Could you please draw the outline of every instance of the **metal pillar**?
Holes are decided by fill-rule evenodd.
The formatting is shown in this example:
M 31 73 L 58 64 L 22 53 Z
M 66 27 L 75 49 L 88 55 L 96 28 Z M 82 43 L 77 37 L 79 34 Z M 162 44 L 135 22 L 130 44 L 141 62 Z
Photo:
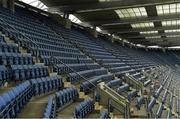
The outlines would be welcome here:
M 0 2 L 2 6 L 11 10 L 14 12 L 15 9 L 14 4 L 14 0 L 0 0 Z

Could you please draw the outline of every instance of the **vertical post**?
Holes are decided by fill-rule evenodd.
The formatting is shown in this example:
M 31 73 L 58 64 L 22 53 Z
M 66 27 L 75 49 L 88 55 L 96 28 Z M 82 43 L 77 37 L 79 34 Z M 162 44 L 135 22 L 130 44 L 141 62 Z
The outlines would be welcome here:
M 111 33 L 110 38 L 112 43 L 114 43 L 113 33 L 112 35 Z
M 13 13 L 15 11 L 14 2 L 14 0 L 0 0 L 0 4 L 4 7 L 10 9 Z
M 63 18 L 68 19 L 69 19 L 69 14 L 68 13 L 64 13 L 63 16 Z
M 124 39 L 122 39 L 122 46 L 125 46 Z
M 162 47 L 162 51 L 165 53 L 166 52 L 166 48 L 164 47 Z
M 93 35 L 96 39 L 98 36 L 98 34 L 96 30 L 96 26 L 93 26 Z

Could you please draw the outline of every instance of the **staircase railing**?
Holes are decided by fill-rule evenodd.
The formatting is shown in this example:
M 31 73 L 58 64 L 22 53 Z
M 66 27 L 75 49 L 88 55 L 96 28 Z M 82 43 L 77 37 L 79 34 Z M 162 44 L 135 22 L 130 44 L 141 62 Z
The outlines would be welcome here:
M 3 28 L 3 30 L 7 31 L 7 32 L 10 32 L 7 30 L 6 26 L 12 28 L 13 30 L 20 34 L 19 35 L 22 35 L 23 37 L 26 38 L 26 40 L 30 41 L 31 43 L 33 43 L 36 47 L 35 47 L 36 49 L 35 50 L 36 50 L 36 58 L 38 58 L 39 55 L 39 53 L 38 53 L 38 47 L 40 46 L 36 43 L 33 41 L 23 33 L 22 32 L 17 30 L 13 25 L 11 25 L 5 21 L 1 16 L 0 19 L 4 24 L 1 24 L 1 26 Z M 18 38 L 16 40 L 18 40 L 18 45 L 21 45 L 19 44 L 19 39 Z M 33 49 L 34 50 L 32 47 L 27 46 L 30 49 Z M 7 25 L 5 26 L 5 25 Z
M 102 103 L 103 105 L 107 105 L 108 103 L 108 106 L 112 107 L 119 111 L 119 112 L 124 113 L 124 118 L 128 119 L 130 116 L 130 103 L 126 98 L 119 94 L 114 90 L 112 89 L 102 82 L 102 83 L 99 84 L 97 88 L 98 93 L 100 94 L 102 98 L 100 102 L 100 104 Z

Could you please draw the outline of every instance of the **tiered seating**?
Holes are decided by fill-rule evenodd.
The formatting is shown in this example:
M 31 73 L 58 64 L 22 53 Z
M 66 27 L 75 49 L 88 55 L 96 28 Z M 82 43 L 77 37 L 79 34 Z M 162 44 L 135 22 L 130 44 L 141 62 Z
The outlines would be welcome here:
M 97 69 L 101 67 L 97 64 L 93 63 L 84 63 L 86 64 L 82 63 L 80 64 L 69 64 L 67 65 L 76 71 L 79 72 L 79 71 L 83 71 L 89 69 L 89 70 L 93 69 Z M 59 64 L 60 65 L 57 65 L 56 69 L 59 75 L 60 74 L 61 74 L 65 72 L 68 73 L 72 73 L 72 71 L 67 67 L 63 65 Z
M 51 95 L 48 100 L 48 103 L 46 109 L 44 113 L 44 117 L 45 119 L 49 118 L 47 119 L 52 118 L 56 118 L 57 117 L 57 113 L 56 110 L 57 112 L 56 107 L 56 103 L 53 99 Z
M 94 110 L 94 103 L 92 99 L 88 99 L 82 102 L 77 106 L 76 107 L 74 113 L 74 118 L 83 118 L 88 117 L 86 116 Z
M 78 91 L 76 88 L 72 87 L 71 88 L 67 88 L 62 90 L 58 92 L 56 92 L 56 99 L 57 107 L 61 109 L 65 106 L 67 105 L 65 104 L 67 104 L 77 99 L 78 99 L 79 96 Z
M 54 90 L 59 89 L 63 87 L 63 83 L 62 79 L 61 79 L 57 76 L 52 76 L 50 77 L 45 77 L 41 78 L 33 79 L 30 80 L 32 84 L 32 85 L 34 88 L 34 95 L 40 95 L 40 94 L 48 92 Z
M 108 82 L 114 79 L 113 75 L 112 74 L 108 74 L 106 75 L 101 75 L 94 78 L 90 80 L 83 82 L 80 86 L 80 91 L 82 91 L 86 93 L 89 91 L 91 91 L 89 90 L 93 88 L 93 84 L 96 85 L 101 82 Z
M 119 79 L 125 75 L 131 76 L 135 80 L 142 82 L 147 89 L 150 83 L 151 84 L 159 83 L 159 86 L 154 87 L 154 89 L 150 90 L 150 102 L 148 103 L 147 110 L 151 117 L 160 118 L 165 116 L 162 114 L 167 112 L 167 118 L 179 116 L 179 95 L 176 90 L 179 90 L 175 86 L 178 81 L 170 67 L 165 70 L 162 69 L 166 67 L 156 67 L 154 75 L 152 72 L 152 77 L 145 77 L 141 71 L 145 71 L 155 66 L 161 64 L 163 65 L 168 64 L 169 66 L 180 63 L 177 57 L 180 54 L 176 52 L 158 53 L 151 52 L 151 54 L 141 50 L 136 50 L 120 46 L 118 43 L 111 44 L 101 39 L 95 39 L 75 28 L 69 30 L 57 25 L 46 17 L 41 21 L 34 17 L 31 12 L 18 7 L 13 15 L 9 10 L 0 7 L 0 25 L 3 35 L 0 35 L 0 80 L 1 86 L 10 81 L 26 81 L 0 96 L 0 117 L 5 118 L 15 118 L 20 111 L 33 95 L 35 96 L 55 90 L 60 90 L 63 86 L 62 79 L 56 76 L 49 76 L 48 67 L 41 64 L 35 64 L 33 57 L 38 54 L 37 58 L 43 64 L 53 66 L 53 70 L 67 79 L 68 82 L 74 83 L 81 82 L 80 87 L 80 91 L 87 93 L 96 85 L 101 82 L 105 82 L 109 87 L 113 89 L 118 93 L 128 99 L 131 104 L 136 96 L 136 105 L 137 109 L 141 109 L 142 105 L 147 103 L 147 99 L 138 92 L 138 89 L 132 88 L 133 86 L 128 83 L 125 78 Z M 50 95 L 44 114 L 44 118 L 57 118 L 56 110 L 77 99 L 79 95 L 77 88 L 67 88 L 58 92 L 57 92 L 54 100 Z M 94 103 L 92 99 L 87 99 L 75 108 L 74 115 L 75 118 L 84 118 L 94 110 Z M 109 118 L 108 111 L 103 111 L 100 118 Z M 7 37 L 14 41 L 16 43 L 11 43 L 7 42 Z M 27 53 L 22 53 L 21 49 L 26 49 Z M 61 64 L 63 61 L 67 66 Z M 71 68 L 77 72 L 72 71 L 70 68 Z
M 5 93 L 0 96 L 0 118 L 13 118 L 17 116 L 17 115 L 24 106 L 31 98 L 33 95 L 33 90 L 32 86 L 29 81 L 25 81 L 24 83 L 20 84 L 9 91 Z
M 116 74 L 116 76 L 120 77 L 126 73 L 130 73 L 132 74 L 140 71 L 145 68 L 143 67 L 148 67 L 152 65 L 150 64 L 149 66 L 148 63 L 144 61 L 144 64 L 140 63 L 143 61 L 138 57 L 139 58 L 135 57 L 132 58 L 130 56 L 125 55 L 126 53 L 126 51 L 123 55 L 126 60 L 122 60 L 124 59 L 118 57 L 112 53 L 108 51 L 96 43 L 95 44 L 94 39 L 91 39 L 76 30 L 69 30 L 61 28 L 56 28 L 56 31 L 62 34 L 63 34 L 64 38 L 66 38 L 70 40 L 71 42 L 75 43 L 78 48 L 82 50 L 85 54 L 89 56 L 96 61 L 101 65 L 106 68 L 110 70 L 109 71 Z M 142 80 L 145 81 L 147 80 Z M 111 49 L 113 49 L 112 47 Z M 129 57 L 131 58 L 127 58 Z M 54 26 L 53 27 L 54 29 Z M 87 40 L 84 40 L 85 39 Z M 145 64 L 147 65 L 144 65 Z
M 48 76 L 48 70 L 46 66 L 40 65 L 14 65 L 10 66 L 12 67 L 12 74 L 13 72 L 12 77 L 12 79 L 17 80 L 23 80 L 35 78 L 45 77 Z
M 44 67 L 37 65 L 33 65 L 33 60 L 31 54 L 24 53 L 22 54 L 20 53 L 18 45 L 14 43 L 6 43 L 6 41 L 5 40 L 1 42 L 0 43 L 0 68 L 1 66 L 0 75 L 1 85 L 4 85 L 5 82 L 8 82 L 16 80 L 22 80 L 29 79 L 30 77 L 30 75 L 36 77 L 44 76 L 48 74 L 47 73 L 45 67 Z M 1 35 L 0 34 L 1 38 L 5 39 L 5 36 Z M 31 70 L 36 70 L 34 71 L 29 71 Z M 33 74 L 37 74 L 38 75 L 33 75 Z M 26 75 L 27 77 L 24 76 Z
M 107 74 L 107 70 L 105 69 L 92 69 L 90 70 L 80 71 L 77 73 L 71 73 L 68 75 L 68 79 L 67 80 L 73 83 L 77 82 L 83 79 L 82 78 L 81 76 L 83 76 L 90 79 L 91 77 L 103 75 Z
M 71 64 L 86 63 L 92 63 L 92 60 L 91 59 L 81 58 L 67 57 L 56 57 L 58 56 L 55 57 L 56 59 L 54 59 L 54 63 L 58 64 L 59 62 L 57 61 L 60 60 L 66 64 Z M 51 56 L 41 56 L 41 62 L 44 62 L 46 64 L 44 65 L 49 65 L 50 63 Z M 57 58 L 58 60 L 56 60 Z

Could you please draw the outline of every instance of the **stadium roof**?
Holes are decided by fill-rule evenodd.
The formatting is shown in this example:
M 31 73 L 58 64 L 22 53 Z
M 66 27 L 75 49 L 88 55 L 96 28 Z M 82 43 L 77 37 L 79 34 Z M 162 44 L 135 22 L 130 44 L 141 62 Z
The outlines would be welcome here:
M 83 22 L 99 28 L 111 34 L 114 34 L 135 44 L 142 44 L 148 46 L 153 45 L 166 46 L 164 47 L 175 46 L 180 46 L 180 35 L 178 35 L 180 32 L 180 0 L 39 0 L 42 2 L 49 8 L 49 10 L 61 13 L 73 14 Z

